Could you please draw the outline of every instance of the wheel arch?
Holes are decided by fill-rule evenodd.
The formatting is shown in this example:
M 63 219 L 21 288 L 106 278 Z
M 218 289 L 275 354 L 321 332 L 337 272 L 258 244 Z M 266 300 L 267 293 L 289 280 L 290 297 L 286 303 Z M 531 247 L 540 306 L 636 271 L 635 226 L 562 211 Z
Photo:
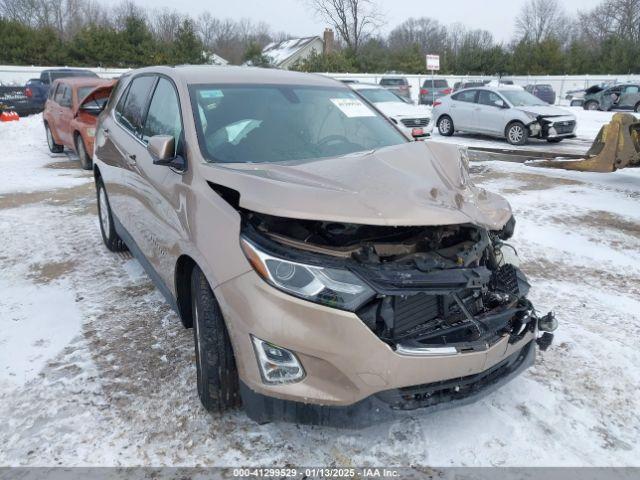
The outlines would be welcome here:
M 176 263 L 174 276 L 176 296 L 176 302 L 180 318 L 185 328 L 191 328 L 193 325 L 193 318 L 191 298 L 191 277 L 193 270 L 198 264 L 193 258 L 188 255 L 184 254 L 177 259 Z

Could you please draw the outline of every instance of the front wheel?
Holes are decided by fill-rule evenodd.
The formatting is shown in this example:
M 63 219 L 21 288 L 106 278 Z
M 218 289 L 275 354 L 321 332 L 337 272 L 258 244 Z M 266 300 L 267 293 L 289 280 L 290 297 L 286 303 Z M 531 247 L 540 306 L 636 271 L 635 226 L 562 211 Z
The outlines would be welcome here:
M 438 129 L 440 135 L 445 136 L 452 136 L 454 133 L 454 127 L 452 119 L 448 115 L 444 115 L 439 118 L 437 125 Z
M 56 144 L 49 126 L 48 124 L 45 124 L 45 129 L 47 142 L 49 149 L 52 153 L 62 153 L 64 148 L 63 145 Z
M 593 101 L 588 101 L 585 103 L 583 108 L 586 110 L 589 110 L 594 111 L 599 109 L 599 105 L 597 101 L 595 101 L 591 100 Z
M 225 411 L 240 405 L 239 382 L 235 359 L 225 322 L 219 305 L 206 278 L 200 269 L 196 266 L 192 271 L 191 280 L 191 288 L 194 338 L 196 358 L 197 378 L 197 387 L 200 400 L 207 411 Z
M 84 142 L 81 135 L 78 134 L 76 137 L 76 151 L 80 161 L 81 167 L 85 170 L 92 170 L 92 160 L 87 153 Z
M 505 134 L 508 143 L 512 145 L 525 145 L 528 140 L 528 131 L 525 125 L 520 122 L 516 121 L 509 124 L 506 129 Z

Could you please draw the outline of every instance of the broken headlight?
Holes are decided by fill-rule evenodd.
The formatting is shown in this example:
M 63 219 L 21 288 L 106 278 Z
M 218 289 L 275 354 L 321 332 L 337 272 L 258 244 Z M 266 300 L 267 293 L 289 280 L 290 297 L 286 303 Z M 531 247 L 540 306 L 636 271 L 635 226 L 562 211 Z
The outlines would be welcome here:
M 303 264 L 275 257 L 267 253 L 245 238 L 241 237 L 240 241 L 242 249 L 253 268 L 263 279 L 273 286 L 285 292 L 306 300 L 336 308 L 353 311 L 371 298 L 376 293 L 354 274 L 347 270 L 335 268 L 329 268 Z

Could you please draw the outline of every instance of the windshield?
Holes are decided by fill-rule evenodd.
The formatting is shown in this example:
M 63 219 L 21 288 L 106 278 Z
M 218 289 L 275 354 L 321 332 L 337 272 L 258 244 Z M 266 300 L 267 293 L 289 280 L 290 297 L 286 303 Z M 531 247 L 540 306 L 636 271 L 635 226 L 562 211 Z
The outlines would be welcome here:
M 523 90 L 500 90 L 499 93 L 505 97 L 512 105 L 516 107 L 525 106 L 544 106 L 549 105 L 530 93 Z
M 379 88 L 371 88 L 369 89 L 359 89 L 356 91 L 369 101 L 373 103 L 396 102 L 394 103 L 401 102 L 400 98 L 393 93 L 388 90 Z
M 268 163 L 284 161 L 335 157 L 405 143 L 405 137 L 349 89 L 297 86 L 265 86 L 259 85 L 235 86 L 192 85 L 190 91 L 199 141 L 203 156 L 209 161 L 229 163 Z
M 78 100 L 81 101 L 92 91 L 97 88 L 94 86 L 90 86 L 86 87 L 79 87 L 77 92 Z

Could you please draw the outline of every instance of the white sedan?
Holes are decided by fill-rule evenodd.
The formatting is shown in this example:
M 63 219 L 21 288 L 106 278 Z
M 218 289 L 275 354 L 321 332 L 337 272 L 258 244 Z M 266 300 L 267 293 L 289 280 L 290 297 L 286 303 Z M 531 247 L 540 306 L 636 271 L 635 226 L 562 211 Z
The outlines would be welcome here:
M 427 106 L 408 103 L 393 93 L 386 89 L 377 85 L 362 83 L 352 83 L 347 85 L 354 90 L 363 98 L 373 105 L 396 125 L 409 138 L 414 139 L 429 136 L 433 128 L 432 115 L 431 108 Z

